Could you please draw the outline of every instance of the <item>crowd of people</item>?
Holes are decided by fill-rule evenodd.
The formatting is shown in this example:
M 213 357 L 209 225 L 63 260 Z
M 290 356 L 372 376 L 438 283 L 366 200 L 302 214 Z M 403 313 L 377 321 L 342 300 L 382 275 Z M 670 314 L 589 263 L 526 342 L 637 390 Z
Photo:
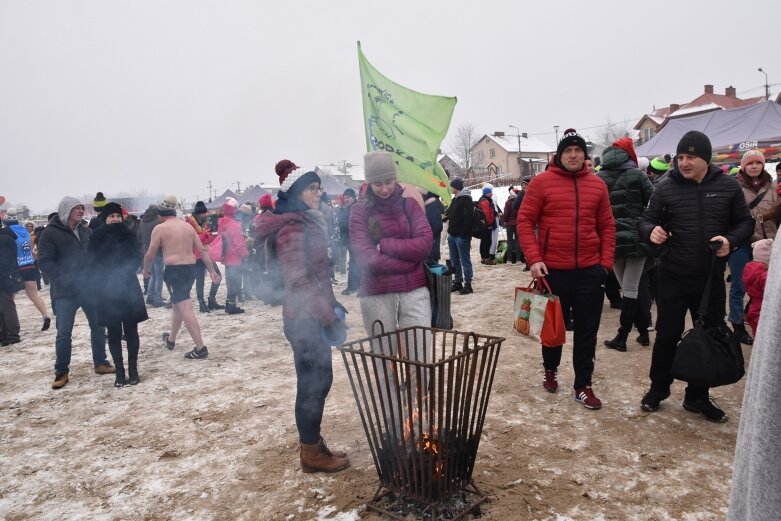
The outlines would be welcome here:
M 329 449 L 319 430 L 333 377 L 330 347 L 346 340 L 346 309 L 334 295 L 335 272 L 348 274 L 342 296 L 358 294 L 365 333 L 372 337 L 377 319 L 389 330 L 431 324 L 431 307 L 425 266 L 441 262 L 440 244 L 445 222 L 453 291 L 465 296 L 475 292 L 471 250 L 477 220 L 485 221 L 477 236 L 482 264 L 496 265 L 499 229 L 506 228 L 506 262 L 523 264 L 534 279 L 545 278 L 559 300 L 572 340 L 574 398 L 590 410 L 603 407 L 591 383 L 605 294 L 621 312 L 616 337 L 604 341 L 605 348 L 627 352 L 631 330 L 638 329 L 637 344 L 650 345 L 649 332 L 655 331 L 647 391 L 637 402 L 645 412 L 656 412 L 671 393 L 671 365 L 689 313 L 694 314 L 706 287 L 710 289 L 705 326 L 726 328 L 726 317 L 740 341 L 749 345 L 757 331 L 778 218 L 780 166 L 774 180 L 766 170 L 762 151 L 746 151 L 735 179 L 711 163 L 712 151 L 708 136 L 693 130 L 681 138 L 674 157 L 638 158 L 630 138 L 621 138 L 606 148 L 596 169 L 584 140 L 574 129 L 567 129 L 545 171 L 509 190 L 507 202 L 499 209 L 492 185 L 484 185 L 476 202 L 460 177 L 451 179 L 452 202 L 445 208 L 437 195 L 399 183 L 393 154 L 378 151 L 365 154 L 365 182 L 360 191 L 345 189 L 336 208 L 322 189 L 320 177 L 285 158 L 274 167 L 281 186 L 275 197 L 265 194 L 255 205 L 228 198 L 216 213 L 199 201 L 183 219 L 177 215 L 178 199 L 171 195 L 146 210 L 136 224 L 123 208 L 98 193 L 92 205 L 101 213 L 86 224 L 84 203 L 66 196 L 43 229 L 16 220 L 15 210 L 7 210 L 0 233 L 0 340 L 5 347 L 21 341 L 13 294 L 23 289 L 41 314 L 44 331 L 52 322 L 38 291 L 41 278 L 49 285 L 56 328 L 54 389 L 67 385 L 72 345 L 71 335 L 77 310 L 82 309 L 90 325 L 93 363 L 97 374 L 114 374 L 116 387 L 140 383 L 138 324 L 148 318 L 147 307 L 171 307 L 171 327 L 161 335 L 163 346 L 174 350 L 183 324 L 195 345 L 184 357 L 196 361 L 209 355 L 190 296 L 194 284 L 199 312 L 245 313 L 239 304 L 251 297 L 282 308 L 282 329 L 292 348 L 297 381 L 295 419 L 299 434 L 301 467 L 306 472 L 335 472 L 350 466 L 347 453 Z M 728 420 L 704 386 L 687 385 L 682 407 L 717 423 Z M 564 345 L 541 347 L 543 390 L 556 393 Z M 223 264 L 227 296 L 224 305 L 217 302 L 217 290 L 224 277 L 217 263 Z M 731 279 L 728 299 L 725 279 L 727 265 Z M 205 291 L 207 272 L 212 283 L 207 297 Z M 125 371 L 122 341 L 128 351 Z M 106 339 L 113 364 L 106 358 Z M 717 255 L 713 270 L 710 251 Z M 170 300 L 162 299 L 165 285 Z

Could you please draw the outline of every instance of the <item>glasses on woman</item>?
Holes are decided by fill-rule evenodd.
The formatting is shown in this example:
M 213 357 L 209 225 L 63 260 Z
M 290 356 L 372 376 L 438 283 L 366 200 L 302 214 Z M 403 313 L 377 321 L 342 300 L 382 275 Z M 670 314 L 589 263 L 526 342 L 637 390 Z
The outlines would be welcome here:
M 320 185 L 316 184 L 312 184 L 307 187 L 307 188 L 311 193 L 316 194 L 322 192 L 322 189 Z

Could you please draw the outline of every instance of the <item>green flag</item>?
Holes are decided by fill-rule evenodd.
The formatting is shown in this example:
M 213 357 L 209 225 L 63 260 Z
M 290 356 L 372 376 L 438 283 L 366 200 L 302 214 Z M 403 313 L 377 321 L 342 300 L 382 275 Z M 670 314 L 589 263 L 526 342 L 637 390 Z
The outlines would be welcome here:
M 358 42 L 359 65 L 362 88 L 364 120 L 367 151 L 383 150 L 393 153 L 398 173 L 398 179 L 437 194 L 446 202 L 450 200 L 449 182 L 446 174 L 436 158 L 440 146 L 447 132 L 457 98 L 423 94 L 404 87 L 390 80 L 377 71 L 366 59 Z

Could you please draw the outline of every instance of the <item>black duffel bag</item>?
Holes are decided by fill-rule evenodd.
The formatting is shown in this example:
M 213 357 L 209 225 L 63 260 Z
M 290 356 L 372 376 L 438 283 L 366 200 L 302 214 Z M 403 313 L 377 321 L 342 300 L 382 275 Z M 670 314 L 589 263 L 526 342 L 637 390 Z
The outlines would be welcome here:
M 708 277 L 701 301 L 694 327 L 686 332 L 678 343 L 671 371 L 673 377 L 696 386 L 714 387 L 736 383 L 744 376 L 745 372 L 743 352 L 738 337 L 723 323 L 705 328 L 704 321 L 707 311 L 715 259 L 715 252 L 720 246 L 720 242 L 711 245 L 712 257 Z

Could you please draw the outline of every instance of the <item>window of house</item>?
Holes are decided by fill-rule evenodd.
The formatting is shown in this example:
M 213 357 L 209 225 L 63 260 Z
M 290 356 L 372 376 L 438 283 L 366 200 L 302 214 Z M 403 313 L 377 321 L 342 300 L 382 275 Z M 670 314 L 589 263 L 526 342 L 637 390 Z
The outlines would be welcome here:
M 646 128 L 642 130 L 643 142 L 645 142 L 649 141 L 653 137 L 655 133 L 653 128 Z
M 489 152 L 490 152 L 490 158 L 492 159 L 496 157 L 495 150 L 494 148 L 491 148 Z
M 478 151 L 477 156 L 477 162 L 478 164 L 482 164 L 484 157 L 483 151 Z

